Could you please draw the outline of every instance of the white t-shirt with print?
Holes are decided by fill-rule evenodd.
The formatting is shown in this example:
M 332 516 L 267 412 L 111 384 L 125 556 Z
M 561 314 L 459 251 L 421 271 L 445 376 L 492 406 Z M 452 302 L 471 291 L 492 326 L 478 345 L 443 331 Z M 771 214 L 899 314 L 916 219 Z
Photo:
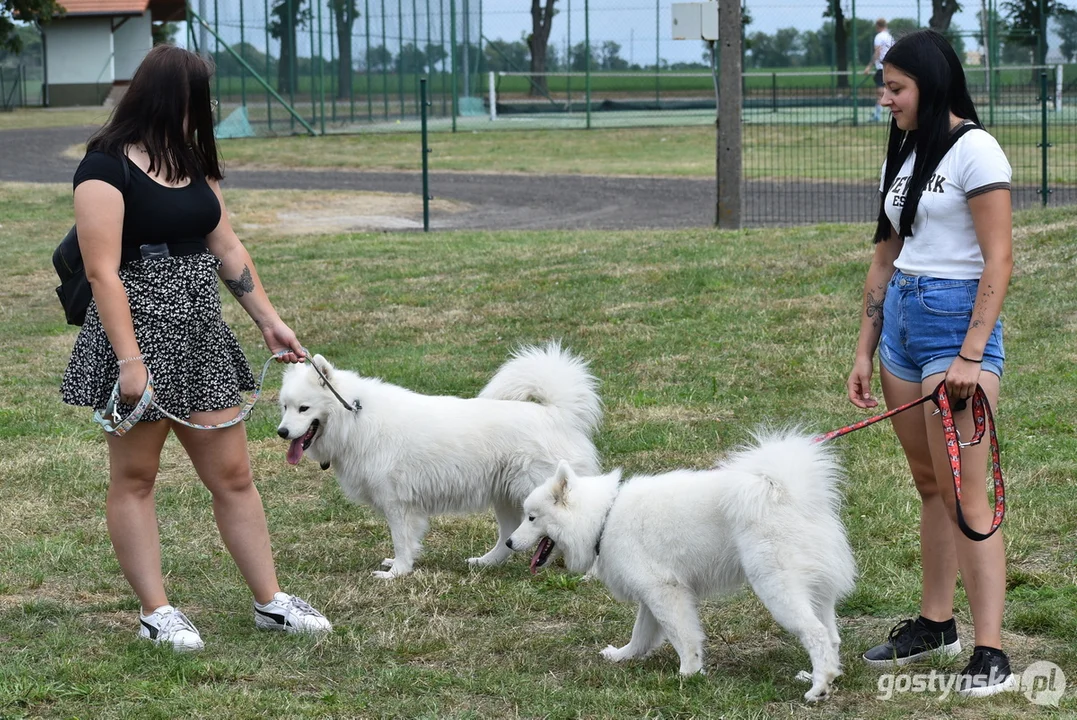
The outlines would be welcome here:
M 912 228 L 912 236 L 906 237 L 894 267 L 906 274 L 951 279 L 978 279 L 982 274 L 984 264 L 967 199 L 995 189 L 1009 189 L 1012 171 L 1009 162 L 995 138 L 982 129 L 974 129 L 965 133 L 941 160 L 922 193 Z M 884 199 L 884 209 L 893 227 L 898 229 L 916 154 L 914 150 L 902 166 Z M 886 167 L 884 161 L 880 189 L 882 193 Z
M 895 42 L 893 37 L 888 30 L 882 30 L 874 36 L 873 47 L 880 49 L 878 59 L 876 60 L 875 67 L 877 70 L 881 70 L 883 66 L 883 59 Z

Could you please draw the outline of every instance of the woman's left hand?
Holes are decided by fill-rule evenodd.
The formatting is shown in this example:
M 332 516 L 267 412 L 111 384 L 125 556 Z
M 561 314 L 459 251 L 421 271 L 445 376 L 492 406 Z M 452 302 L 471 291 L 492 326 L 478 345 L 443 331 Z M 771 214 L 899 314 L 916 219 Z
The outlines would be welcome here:
M 279 352 L 288 351 L 277 359 L 280 362 L 295 363 L 303 361 L 306 356 L 294 332 L 283 322 L 283 321 L 279 321 L 266 325 L 262 330 L 264 340 L 268 348 L 275 354 Z
M 981 364 L 968 361 L 958 357 L 953 360 L 946 373 L 945 377 L 946 391 L 951 400 L 969 399 L 974 395 L 981 369 Z

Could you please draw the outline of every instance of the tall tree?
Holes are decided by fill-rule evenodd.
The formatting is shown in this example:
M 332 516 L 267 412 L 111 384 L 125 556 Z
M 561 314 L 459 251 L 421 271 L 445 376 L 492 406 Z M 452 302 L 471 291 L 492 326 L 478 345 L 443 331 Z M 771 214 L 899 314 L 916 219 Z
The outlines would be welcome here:
M 1062 41 L 1059 47 L 1061 53 L 1067 62 L 1073 62 L 1077 54 L 1077 13 L 1067 13 L 1058 15 L 1056 20 Z
M 269 26 L 271 36 L 279 40 L 281 44 L 280 59 L 278 65 L 278 81 L 277 90 L 282 93 L 293 92 L 299 88 L 293 86 L 293 75 L 298 75 L 296 51 L 298 28 L 305 27 L 311 16 L 310 9 L 303 7 L 305 0 L 279 0 L 273 7 L 270 14 L 274 17 Z
M 20 54 L 23 45 L 21 37 L 15 31 L 15 26 L 11 19 L 13 15 L 24 21 L 48 23 L 54 15 L 63 14 L 65 10 L 54 0 L 0 0 L 0 45 L 15 54 Z
M 532 76 L 530 95 L 535 96 L 548 94 L 548 86 L 545 74 L 546 66 L 547 49 L 553 18 L 556 13 L 555 6 L 556 0 L 545 0 L 545 6 L 542 0 L 532 0 L 531 14 L 532 20 L 532 31 L 527 39 L 531 57 L 530 68 Z
M 351 96 L 353 56 L 352 31 L 355 21 L 360 15 L 357 6 L 356 0 L 328 0 L 335 17 L 336 31 L 338 43 L 338 61 L 337 70 L 338 74 L 337 93 L 338 99 L 343 99 Z
M 1046 18 L 1040 18 L 1040 0 L 1007 0 L 1001 4 L 1010 22 L 1010 31 L 1007 37 L 1007 45 L 1023 46 L 1031 52 L 1036 52 L 1035 63 L 1045 64 L 1047 49 L 1046 37 L 1041 39 L 1041 20 L 1046 25 L 1046 19 L 1053 17 L 1063 17 L 1074 14 L 1075 11 L 1059 0 L 1044 0 Z
M 847 36 L 847 26 L 840 0 L 828 0 L 828 6 L 822 16 L 833 18 L 834 42 L 836 49 L 836 68 L 839 73 L 845 73 L 848 69 Z M 846 89 L 849 85 L 849 77 L 844 74 L 839 74 L 837 78 L 837 87 Z
M 949 29 L 952 18 L 954 14 L 961 10 L 961 4 L 956 0 L 932 0 L 932 15 L 928 22 L 929 27 L 941 33 L 945 33 Z

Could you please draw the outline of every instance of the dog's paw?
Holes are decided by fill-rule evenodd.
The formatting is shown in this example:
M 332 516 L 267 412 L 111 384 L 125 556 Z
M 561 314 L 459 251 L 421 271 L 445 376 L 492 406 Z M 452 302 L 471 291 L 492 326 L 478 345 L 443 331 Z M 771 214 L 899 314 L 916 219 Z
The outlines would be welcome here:
M 830 694 L 830 684 L 821 684 L 817 686 L 815 684 L 809 691 L 804 694 L 804 699 L 808 702 L 818 702 L 827 699 Z
M 467 559 L 468 567 L 485 567 L 499 565 L 505 561 L 508 556 L 502 557 L 498 556 L 492 557 L 485 555 L 480 557 L 472 557 Z
M 395 558 L 385 558 L 381 563 L 381 567 L 391 568 L 395 562 Z
M 600 652 L 600 655 L 604 658 L 615 663 L 621 662 L 627 658 L 620 648 L 610 645 Z
M 688 677 L 698 675 L 705 675 L 706 673 L 702 662 L 702 658 L 696 657 L 682 662 L 679 669 L 679 673 L 681 676 Z

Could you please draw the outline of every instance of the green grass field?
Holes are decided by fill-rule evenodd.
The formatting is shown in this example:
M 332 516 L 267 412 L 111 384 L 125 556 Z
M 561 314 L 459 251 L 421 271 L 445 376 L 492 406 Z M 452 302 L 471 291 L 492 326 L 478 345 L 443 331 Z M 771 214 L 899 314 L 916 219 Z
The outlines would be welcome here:
M 285 443 L 275 436 L 277 375 L 248 425 L 254 469 L 267 509 L 282 584 L 327 611 L 337 629 L 323 640 L 261 635 L 253 629 L 249 596 L 213 525 L 209 499 L 174 441 L 166 446 L 157 491 L 166 580 L 172 598 L 201 628 L 208 648 L 196 656 L 176 656 L 135 641 L 137 603 L 119 571 L 104 528 L 107 452 L 86 411 L 61 405 L 57 389 L 76 330 L 63 324 L 48 256 L 72 220 L 69 187 L 0 184 L 0 253 L 0 493 L 0 718 L 66 718 L 582 718 L 1035 718 L 1046 712 L 1019 693 L 976 702 L 909 693 L 879 700 L 878 675 L 857 663 L 858 653 L 883 638 L 890 625 L 916 611 L 919 594 L 916 497 L 895 438 L 883 425 L 838 440 L 849 475 L 844 513 L 861 575 L 856 590 L 838 608 L 846 671 L 833 698 L 820 707 L 804 707 L 794 673 L 808 665 L 805 651 L 775 624 L 750 592 L 703 603 L 708 675 L 682 680 L 670 647 L 644 661 L 612 667 L 597 655 L 606 644 L 627 641 L 635 610 L 614 601 L 603 587 L 553 569 L 532 578 L 523 557 L 491 570 L 469 571 L 463 559 L 484 549 L 496 530 L 491 515 L 437 519 L 415 576 L 387 584 L 368 575 L 391 548 L 386 524 L 367 509 L 345 502 L 333 478 L 309 461 L 293 468 L 284 463 Z M 843 398 L 854 343 L 861 286 L 871 251 L 865 226 L 821 226 L 758 231 L 528 232 L 297 236 L 263 231 L 245 238 L 277 307 L 307 346 L 343 366 L 427 393 L 474 395 L 517 344 L 557 337 L 592 362 L 608 413 L 598 441 L 605 463 L 632 472 L 707 466 L 762 423 L 800 422 L 820 432 L 864 417 Z M 1009 513 L 1004 527 L 1009 563 L 1004 639 L 1016 668 L 1047 659 L 1077 679 L 1077 499 L 1072 491 L 1077 457 L 1075 209 L 1017 215 L 1015 275 L 1005 312 L 1008 363 L 999 418 Z M 232 212 L 239 224 L 279 202 L 274 193 L 228 192 Z M 268 354 L 237 304 L 226 300 L 226 314 L 255 364 Z M 971 641 L 971 617 L 959 590 L 956 615 L 966 642 Z M 1072 691 L 1049 717 L 1073 717 L 1077 703 Z
M 533 130 L 439 133 L 431 137 L 430 167 L 433 171 L 551 173 L 651 176 L 714 177 L 715 132 L 713 127 L 661 127 L 657 128 L 615 128 L 584 132 Z M 877 184 L 885 148 L 886 128 L 884 124 L 842 125 L 759 124 L 745 124 L 743 132 L 744 175 L 748 179 L 797 179 Z M 379 133 L 311 138 L 302 136 L 223 141 L 221 151 L 229 167 L 277 167 L 415 171 L 421 168 L 421 145 L 416 134 Z M 1029 126 L 1001 125 L 991 129 L 1010 158 L 1016 184 L 1034 184 L 1040 181 L 1040 150 L 1036 147 L 1039 129 Z M 1071 186 L 1077 177 L 1077 124 L 1054 127 L 1049 159 L 1049 182 Z

